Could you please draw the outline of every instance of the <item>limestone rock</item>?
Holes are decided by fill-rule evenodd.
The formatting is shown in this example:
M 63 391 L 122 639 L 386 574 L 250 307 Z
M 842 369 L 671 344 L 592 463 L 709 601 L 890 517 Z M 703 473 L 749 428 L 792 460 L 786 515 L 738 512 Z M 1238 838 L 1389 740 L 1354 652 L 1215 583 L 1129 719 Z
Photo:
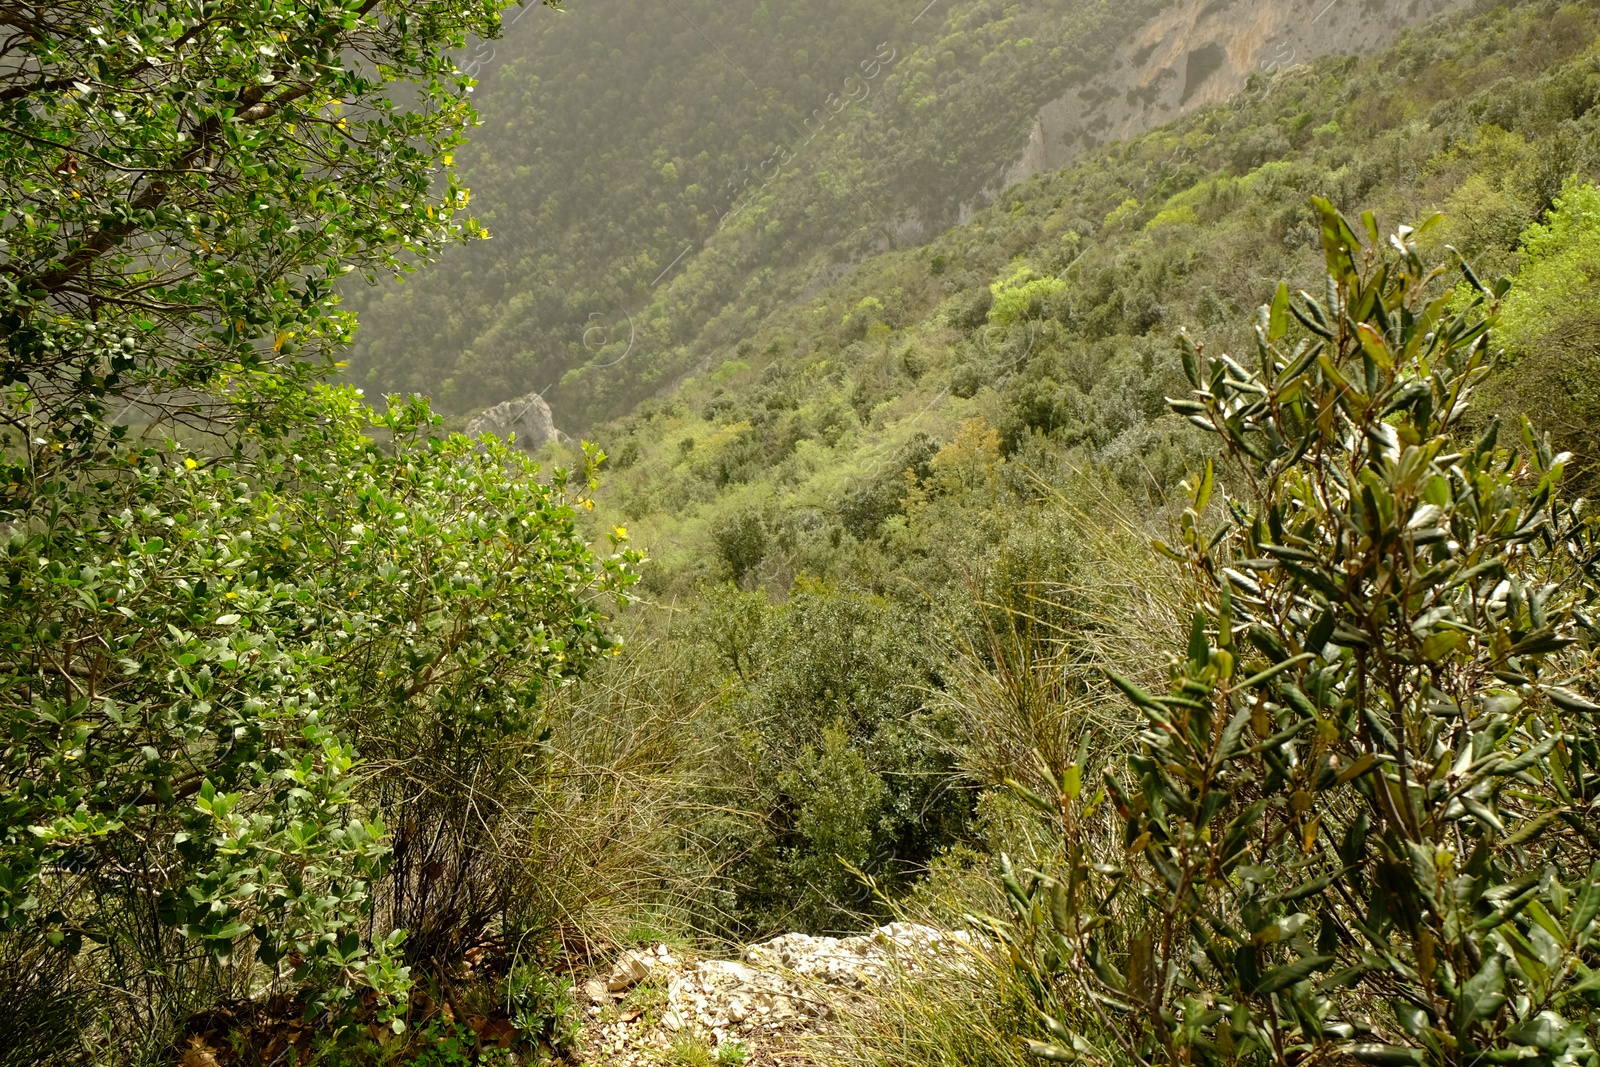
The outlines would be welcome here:
M 619 959 L 607 981 L 607 989 L 611 992 L 620 992 L 631 988 L 648 977 L 651 970 L 651 959 L 636 952 L 628 952 Z
M 555 427 L 551 411 L 543 397 L 536 393 L 514 400 L 508 401 L 486 410 L 469 423 L 466 433 L 471 438 L 488 432 L 506 439 L 515 433 L 515 446 L 523 451 L 535 452 L 551 441 L 565 440 L 564 435 Z
M 1409 27 L 1441 13 L 1466 7 L 1466 0 L 1416 0 L 1403 4 L 1331 4 L 1323 0 L 1182 0 L 1165 6 L 1116 50 L 1123 59 L 1039 110 L 1027 147 L 999 181 L 980 194 L 981 203 L 962 205 L 961 222 L 1004 189 L 1033 175 L 1063 168 L 1108 141 L 1126 141 L 1194 109 L 1223 101 L 1245 89 L 1252 74 L 1264 80 L 1329 53 L 1360 54 L 1385 47 Z M 1179 167 L 1185 158 L 1177 155 L 1161 166 Z
M 895 923 L 856 937 L 840 938 L 787 934 L 747 949 L 742 959 L 674 959 L 665 946 L 625 953 L 604 980 L 587 983 L 607 990 L 604 1000 L 588 1010 L 595 1021 L 586 1038 L 593 1059 L 626 1067 L 653 1061 L 653 1050 L 669 1047 L 675 1035 L 691 1033 L 715 1049 L 731 1042 L 744 1048 L 753 1063 L 789 1062 L 810 1063 L 797 1044 L 829 1030 L 840 1006 L 869 1004 L 879 985 L 893 980 L 895 971 L 916 973 L 932 967 L 965 969 L 974 965 L 975 935 L 907 923 Z M 626 1010 L 613 1007 L 616 995 L 648 979 L 667 985 L 665 1002 Z

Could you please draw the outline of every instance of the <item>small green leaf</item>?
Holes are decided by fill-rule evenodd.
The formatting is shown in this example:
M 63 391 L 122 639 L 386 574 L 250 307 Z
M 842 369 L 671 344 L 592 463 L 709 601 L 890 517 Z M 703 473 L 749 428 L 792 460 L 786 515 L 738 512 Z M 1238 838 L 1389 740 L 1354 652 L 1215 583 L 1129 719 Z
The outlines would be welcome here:
M 1591 714 L 1600 713 L 1600 706 L 1569 690 L 1558 687 L 1551 687 L 1545 691 L 1551 702 L 1566 711 L 1578 714 Z
M 1462 643 L 1463 634 L 1453 630 L 1445 630 L 1428 635 L 1422 642 L 1422 656 L 1428 663 L 1439 663 Z
M 1461 999 L 1464 1021 L 1469 1023 L 1483 1020 L 1495 1015 L 1508 1000 L 1502 991 L 1505 979 L 1500 956 L 1496 953 L 1490 953 L 1478 973 L 1466 982 L 1462 989 Z
M 1164 716 L 1168 709 L 1161 701 L 1135 683 L 1114 672 L 1107 670 L 1105 675 L 1135 704 L 1148 710 L 1160 711 Z
M 1071 1063 L 1077 1062 L 1081 1057 L 1079 1053 L 1050 1043 L 1042 1042 L 1032 1039 L 1025 1039 L 1028 1054 L 1036 1058 L 1054 1062 Z
M 1337 961 L 1335 956 L 1313 956 L 1302 958 L 1269 971 L 1261 979 L 1253 991 L 1259 995 L 1265 995 L 1279 991 L 1304 980 L 1319 970 L 1325 969 Z
M 1242 689 L 1250 689 L 1264 684 L 1287 670 L 1316 658 L 1316 653 L 1310 652 L 1305 652 L 1270 667 L 1242 682 L 1237 688 Z
M 1013 778 L 1007 778 L 1004 783 L 1031 806 L 1048 816 L 1055 816 L 1059 814 L 1057 807 L 1039 794 Z
M 1374 213 L 1370 210 L 1365 210 L 1360 217 L 1364 228 L 1372 244 L 1380 244 L 1380 231 Z
M 1286 335 L 1288 328 L 1290 292 L 1286 283 L 1280 283 L 1271 305 L 1269 321 L 1268 342 L 1276 342 Z
M 1336 626 L 1336 616 L 1331 608 L 1322 613 L 1312 627 L 1307 636 L 1307 650 L 1320 654 L 1330 641 Z
M 1349 1046 L 1348 1052 L 1359 1061 L 1379 1067 L 1422 1067 L 1425 1061 L 1423 1051 L 1417 1048 L 1377 1043 L 1362 1043 Z
M 1581 943 L 1587 940 L 1586 935 L 1597 914 L 1600 913 L 1600 861 L 1597 861 L 1590 870 L 1587 880 L 1575 901 L 1569 927 L 1569 933 L 1573 940 Z
M 1389 351 L 1384 339 L 1379 333 L 1366 323 L 1362 323 L 1357 326 L 1363 352 L 1382 370 L 1387 371 L 1393 369 L 1393 358 Z
M 1193 618 L 1188 648 L 1188 657 L 1191 663 L 1197 668 L 1204 668 L 1209 661 L 1210 649 L 1207 639 L 1204 615 L 1197 610 Z

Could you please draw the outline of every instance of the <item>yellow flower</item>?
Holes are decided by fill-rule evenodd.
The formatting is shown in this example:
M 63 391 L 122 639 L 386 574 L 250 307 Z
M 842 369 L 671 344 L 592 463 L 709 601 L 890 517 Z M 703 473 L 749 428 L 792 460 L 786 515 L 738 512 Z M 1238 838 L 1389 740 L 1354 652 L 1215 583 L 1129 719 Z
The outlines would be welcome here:
M 192 458 L 186 458 L 184 461 L 185 468 L 189 470 L 196 470 L 199 464 Z
M 583 505 L 586 510 L 592 511 L 594 506 L 593 500 L 587 499 L 583 501 Z

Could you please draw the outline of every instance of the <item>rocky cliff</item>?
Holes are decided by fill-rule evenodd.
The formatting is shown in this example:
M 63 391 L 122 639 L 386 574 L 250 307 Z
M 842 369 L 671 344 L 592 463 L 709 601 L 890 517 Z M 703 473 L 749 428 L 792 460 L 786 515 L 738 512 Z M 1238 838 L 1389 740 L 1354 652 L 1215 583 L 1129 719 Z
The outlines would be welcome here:
M 535 393 L 488 408 L 471 421 L 467 428 L 467 436 L 476 437 L 487 432 L 507 439 L 515 434 L 515 446 L 525 451 L 535 452 L 549 442 L 562 440 L 565 436 L 555 427 L 550 407 L 540 394 Z
M 1112 69 L 1040 109 L 1023 155 L 1003 174 L 1003 187 L 1033 175 L 1067 166 L 1098 145 L 1127 138 L 1163 124 L 1192 109 L 1229 98 L 1245 88 L 1252 74 L 1261 74 L 1264 92 L 1275 74 L 1329 53 L 1361 54 L 1386 46 L 1404 29 L 1436 15 L 1468 6 L 1467 0 L 1191 0 L 1168 9 L 1119 46 Z

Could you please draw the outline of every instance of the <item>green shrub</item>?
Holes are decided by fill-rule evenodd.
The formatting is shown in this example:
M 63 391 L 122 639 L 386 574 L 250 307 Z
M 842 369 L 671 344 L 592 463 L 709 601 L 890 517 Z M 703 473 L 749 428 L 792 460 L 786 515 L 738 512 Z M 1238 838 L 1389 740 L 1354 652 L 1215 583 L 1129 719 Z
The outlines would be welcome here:
M 1189 346 L 1183 358 L 1195 393 L 1173 406 L 1218 436 L 1240 482 L 1214 528 L 1207 507 L 1220 488 L 1210 467 L 1192 482 L 1179 551 L 1205 592 L 1165 694 L 1115 679 L 1146 719 L 1135 753 L 1097 789 L 1084 787 L 1081 757 L 1030 798 L 1064 827 L 1064 864 L 1048 873 L 1004 873 L 1012 917 L 991 927 L 1013 950 L 1053 1037 L 1029 1047 L 1045 1060 L 1131 1063 L 1288 1064 L 1341 1056 L 1380 1066 L 1504 1063 L 1595 1065 L 1600 1024 L 1600 842 L 1595 815 L 1600 789 L 1600 708 L 1593 704 L 1600 544 L 1593 527 L 1558 497 L 1564 462 L 1524 422 L 1520 449 L 1501 444 L 1495 425 L 1475 440 L 1460 439 L 1467 401 L 1488 372 L 1491 326 L 1506 283 L 1484 289 L 1457 315 L 1404 227 L 1386 253 L 1369 213 L 1366 246 L 1327 202 L 1317 200 L 1329 280 L 1325 302 L 1282 289 L 1259 317 L 1256 367 Z M 1113 841 L 1092 832 L 1101 817 L 1119 828 Z
M 1522 235 L 1524 262 L 1504 303 L 1502 335 L 1513 364 L 1492 389 L 1497 409 L 1529 412 L 1564 445 L 1585 450 L 1600 422 L 1600 188 L 1573 178 L 1567 183 L 1544 222 L 1531 225 Z M 1600 481 L 1591 456 L 1582 455 L 1577 465 L 1575 486 L 1591 493 Z
M 1017 265 L 991 285 L 992 303 L 987 316 L 989 322 L 1001 326 L 1009 326 L 1043 316 L 1045 302 L 1066 289 L 1066 283 L 1055 276 L 1042 276 L 1025 265 Z
M 420 401 L 375 417 L 349 389 L 319 389 L 307 398 L 264 378 L 239 384 L 237 403 L 305 404 L 292 421 L 301 430 L 229 462 L 170 447 L 120 452 L 121 467 L 88 484 L 61 479 L 51 504 L 8 512 L 9 536 L 0 550 L 0 704 L 9 743 L 0 754 L 0 958 L 42 937 L 69 961 L 73 986 L 97 990 L 97 1010 L 130 1056 L 212 996 L 240 993 L 266 973 L 331 1003 L 363 987 L 389 998 L 407 990 L 409 964 L 453 959 L 502 914 L 513 882 L 481 833 L 497 810 L 478 773 L 502 745 L 542 730 L 542 696 L 614 648 L 599 598 L 619 595 L 632 579 L 632 554 L 596 557 L 575 529 L 582 487 L 560 472 L 541 485 L 528 462 L 503 444 L 432 436 L 436 421 Z M 374 417 L 392 442 L 382 453 L 359 430 Z
M 711 539 L 728 575 L 737 583 L 743 583 L 748 575 L 767 557 L 771 542 L 765 521 L 758 510 L 745 510 L 721 522 L 712 529 Z
M 839 516 L 844 529 L 860 540 L 866 541 L 877 536 L 883 523 L 892 516 L 903 513 L 903 501 L 908 492 L 907 471 L 917 480 L 927 479 L 931 474 L 930 460 L 938 451 L 938 444 L 927 435 L 918 433 L 870 476 L 857 482 L 847 491 L 839 505 Z
M 468 196 L 455 177 L 451 152 L 474 122 L 468 85 L 450 54 L 470 34 L 494 35 L 499 21 L 492 6 L 429 0 L 424 14 L 369 7 L 354 15 L 295 0 L 237 6 L 215 21 L 195 4 L 176 2 L 88 7 L 48 2 L 27 16 L 2 16 L 17 38 L 17 62 L 2 73 L 7 114 L 0 126 L 0 208 L 19 221 L 7 229 L 0 285 L 0 341 L 6 354 L 0 410 L 29 436 L 89 451 L 115 408 L 154 410 L 192 425 L 212 417 L 202 397 L 236 364 L 306 377 L 328 370 L 354 324 L 339 312 L 334 282 L 348 271 L 401 270 L 404 256 L 427 256 L 465 234 L 488 236 L 466 212 Z M 337 60 L 340 54 L 367 56 L 364 70 Z
M 707 787 L 706 806 L 714 813 L 748 812 L 748 817 L 714 814 L 697 823 L 696 834 L 715 840 L 714 850 L 727 858 L 724 878 L 733 895 L 730 918 L 741 935 L 850 929 L 880 906 L 846 863 L 881 880 L 887 889 L 899 888 L 963 830 L 970 815 L 970 797 L 948 788 L 953 770 L 947 720 L 924 702 L 934 678 L 934 650 L 916 633 L 917 618 L 881 598 L 810 585 L 797 591 L 785 605 L 771 605 L 764 593 L 717 592 L 702 609 L 701 636 L 729 676 L 729 689 L 721 704 L 723 752 Z
M 531 1045 L 540 1044 L 561 1056 L 569 1054 L 577 1047 L 581 1032 L 571 978 L 552 976 L 541 964 L 519 963 L 511 968 L 500 984 L 499 997 L 509 1018 L 523 1041 Z

